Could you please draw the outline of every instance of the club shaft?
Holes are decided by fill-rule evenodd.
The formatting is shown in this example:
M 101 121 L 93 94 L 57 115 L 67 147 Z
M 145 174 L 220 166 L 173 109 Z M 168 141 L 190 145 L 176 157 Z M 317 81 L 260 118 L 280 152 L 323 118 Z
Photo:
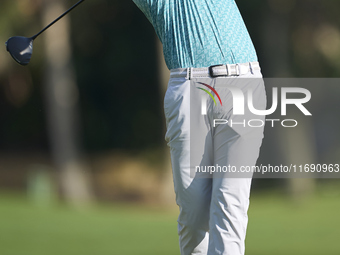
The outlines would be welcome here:
M 61 19 L 62 18 L 72 10 L 84 1 L 86 0 L 81 0 L 79 1 L 70 8 L 56 19 L 47 26 L 45 28 L 35 35 L 31 37 L 33 40 L 46 30 L 51 26 Z

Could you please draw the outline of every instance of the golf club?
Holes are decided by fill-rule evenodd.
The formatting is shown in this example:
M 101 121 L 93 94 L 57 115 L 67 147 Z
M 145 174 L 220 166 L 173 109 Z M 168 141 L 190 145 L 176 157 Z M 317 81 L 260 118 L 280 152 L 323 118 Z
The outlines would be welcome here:
M 15 61 L 21 65 L 27 65 L 30 61 L 32 55 L 33 49 L 33 41 L 42 33 L 59 20 L 85 0 L 81 0 L 78 2 L 60 16 L 43 29 L 40 32 L 33 36 L 28 38 L 26 37 L 20 36 L 10 37 L 6 43 L 6 48 L 7 50 L 11 55 Z

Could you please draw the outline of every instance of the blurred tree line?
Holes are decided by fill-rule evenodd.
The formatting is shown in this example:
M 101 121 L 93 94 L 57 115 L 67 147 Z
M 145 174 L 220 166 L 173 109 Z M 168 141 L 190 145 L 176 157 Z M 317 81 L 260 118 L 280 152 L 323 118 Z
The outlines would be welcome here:
M 160 145 L 163 138 L 162 127 L 162 107 L 159 89 L 156 83 L 158 79 L 156 61 L 156 43 L 151 26 L 136 7 L 132 1 L 105 1 L 88 1 L 70 14 L 71 24 L 72 49 L 76 71 L 77 83 L 81 108 L 81 139 L 83 147 L 89 152 L 106 150 L 114 148 L 136 150 L 148 147 L 156 147 Z M 46 62 L 43 49 L 42 40 L 36 40 L 32 61 L 28 67 L 17 66 L 10 58 L 3 46 L 1 58 L 7 63 L 2 65 L 0 77 L 1 86 L 0 95 L 1 106 L 0 111 L 0 149 L 4 151 L 49 150 L 46 130 L 45 109 L 42 94 L 42 86 Z M 4 43 L 8 37 L 16 35 L 28 36 L 42 28 L 41 20 L 40 7 L 43 1 L 28 1 L 3 1 L 1 10 L 2 26 L 8 25 L 6 34 L 2 29 L 1 38 Z M 37 5 L 32 11 L 27 11 L 26 6 Z M 50 17 L 51 21 L 56 17 Z
M 86 151 L 103 151 L 114 148 L 138 150 L 148 147 L 157 147 L 163 144 L 162 98 L 158 84 L 158 68 L 156 60 L 156 42 L 153 28 L 132 1 L 99 1 L 88 1 L 71 14 L 71 25 L 72 49 L 81 109 L 81 140 Z M 236 1 L 240 9 L 258 52 L 264 75 L 268 77 L 278 76 L 285 77 L 338 77 L 340 73 L 340 40 L 338 11 L 340 7 L 340 2 L 336 0 L 323 1 L 313 0 L 253 0 L 251 1 Z M 48 144 L 41 87 L 45 60 L 42 39 L 35 41 L 33 58 L 29 67 L 21 67 L 12 62 L 4 47 L 1 51 L 0 78 L 1 87 L 0 92 L 0 150 L 5 151 L 48 150 Z M 5 0 L 1 1 L 0 38 L 4 43 L 9 36 L 17 35 L 30 36 L 42 28 L 41 17 L 41 8 L 43 0 Z

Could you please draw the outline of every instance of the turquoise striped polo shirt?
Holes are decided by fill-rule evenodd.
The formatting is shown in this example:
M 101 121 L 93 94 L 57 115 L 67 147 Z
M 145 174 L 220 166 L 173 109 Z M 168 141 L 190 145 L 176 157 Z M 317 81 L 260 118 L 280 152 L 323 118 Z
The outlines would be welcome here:
M 163 45 L 163 50 L 166 63 L 169 69 L 194 67 L 206 67 L 218 64 L 228 64 L 243 63 L 257 61 L 257 56 L 252 42 L 239 10 L 234 0 L 133 0 L 142 11 L 151 23 Z

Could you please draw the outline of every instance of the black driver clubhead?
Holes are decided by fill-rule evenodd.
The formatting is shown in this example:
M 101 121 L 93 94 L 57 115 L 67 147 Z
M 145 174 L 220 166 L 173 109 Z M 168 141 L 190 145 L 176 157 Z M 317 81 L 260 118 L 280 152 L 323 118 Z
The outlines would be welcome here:
M 32 55 L 33 49 L 33 39 L 31 38 L 24 37 L 20 36 L 16 36 L 8 39 L 6 43 L 6 48 L 7 50 L 16 62 L 23 66 L 27 65 L 30 61 Z
M 36 38 L 59 20 L 76 7 L 80 4 L 86 0 L 80 0 L 56 19 L 35 35 L 29 38 L 20 36 L 10 37 L 6 43 L 7 52 L 8 51 L 9 52 L 15 61 L 21 65 L 27 65 L 30 61 L 32 55 L 33 49 L 33 40 Z

